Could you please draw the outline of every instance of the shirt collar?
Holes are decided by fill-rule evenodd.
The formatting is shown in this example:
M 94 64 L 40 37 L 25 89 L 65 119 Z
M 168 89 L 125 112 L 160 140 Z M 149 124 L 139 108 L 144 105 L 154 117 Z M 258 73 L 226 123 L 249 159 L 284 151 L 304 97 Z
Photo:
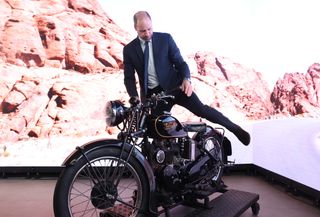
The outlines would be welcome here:
M 139 37 L 138 36 L 140 43 L 140 44 L 145 45 L 145 43 L 146 41 Z M 152 42 L 152 39 L 150 39 L 149 42 Z

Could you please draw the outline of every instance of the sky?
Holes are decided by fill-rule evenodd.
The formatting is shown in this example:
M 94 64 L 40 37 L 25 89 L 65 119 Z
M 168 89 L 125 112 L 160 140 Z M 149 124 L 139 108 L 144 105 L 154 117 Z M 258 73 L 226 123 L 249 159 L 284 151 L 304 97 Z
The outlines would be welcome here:
M 140 10 L 147 10 L 152 17 L 154 31 L 167 32 L 173 36 L 183 55 L 187 55 L 199 51 L 207 51 L 212 52 L 219 56 L 225 56 L 236 62 L 261 72 L 271 89 L 278 79 L 288 72 L 297 72 L 306 73 L 309 66 L 316 62 L 320 62 L 320 15 L 318 11 L 320 7 L 320 1 L 316 0 L 199 0 L 195 1 L 175 0 L 98 0 L 106 12 L 121 28 L 132 34 L 133 38 L 137 36 L 133 27 L 133 14 Z

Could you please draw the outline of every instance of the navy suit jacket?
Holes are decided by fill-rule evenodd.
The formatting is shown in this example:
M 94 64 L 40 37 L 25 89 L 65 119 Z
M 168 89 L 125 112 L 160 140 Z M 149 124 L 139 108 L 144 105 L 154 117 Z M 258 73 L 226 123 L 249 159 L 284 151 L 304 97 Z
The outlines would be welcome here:
M 154 32 L 152 37 L 153 53 L 154 63 L 160 86 L 165 90 L 170 90 L 176 88 L 180 86 L 184 78 L 190 78 L 190 71 L 188 66 L 181 55 L 180 51 L 173 39 L 171 35 L 167 33 Z M 130 97 L 138 96 L 137 86 L 136 85 L 135 72 L 137 72 L 139 80 L 140 87 L 144 87 L 144 61 L 143 52 L 141 47 L 139 38 L 137 37 L 132 41 L 124 47 L 123 52 L 124 74 L 124 83 L 126 87 L 128 93 Z M 141 88 L 140 93 L 141 93 L 140 97 L 144 99 L 145 95 L 143 88 Z

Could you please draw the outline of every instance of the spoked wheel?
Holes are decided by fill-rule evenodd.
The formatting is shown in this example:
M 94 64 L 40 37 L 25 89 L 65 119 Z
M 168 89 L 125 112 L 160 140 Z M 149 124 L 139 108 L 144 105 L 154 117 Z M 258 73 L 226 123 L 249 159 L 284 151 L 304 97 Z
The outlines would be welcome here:
M 148 203 L 148 181 L 142 167 L 135 158 L 131 157 L 127 163 L 118 157 L 121 150 L 117 149 L 106 148 L 93 151 L 87 154 L 86 157 L 82 157 L 72 166 L 66 167 L 60 176 L 57 182 L 54 195 L 54 211 L 56 217 L 109 217 L 107 216 L 120 217 L 143 216 L 142 214 L 146 210 Z

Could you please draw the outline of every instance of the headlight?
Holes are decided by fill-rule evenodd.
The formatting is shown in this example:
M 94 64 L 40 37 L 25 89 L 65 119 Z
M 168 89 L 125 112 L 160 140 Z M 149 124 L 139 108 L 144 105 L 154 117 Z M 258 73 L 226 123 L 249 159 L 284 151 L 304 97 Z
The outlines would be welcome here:
M 106 110 L 106 122 L 107 126 L 116 126 L 122 122 L 124 120 L 125 116 L 125 108 L 126 108 L 123 103 L 118 100 L 114 101 L 109 101 L 107 102 L 105 112 Z

